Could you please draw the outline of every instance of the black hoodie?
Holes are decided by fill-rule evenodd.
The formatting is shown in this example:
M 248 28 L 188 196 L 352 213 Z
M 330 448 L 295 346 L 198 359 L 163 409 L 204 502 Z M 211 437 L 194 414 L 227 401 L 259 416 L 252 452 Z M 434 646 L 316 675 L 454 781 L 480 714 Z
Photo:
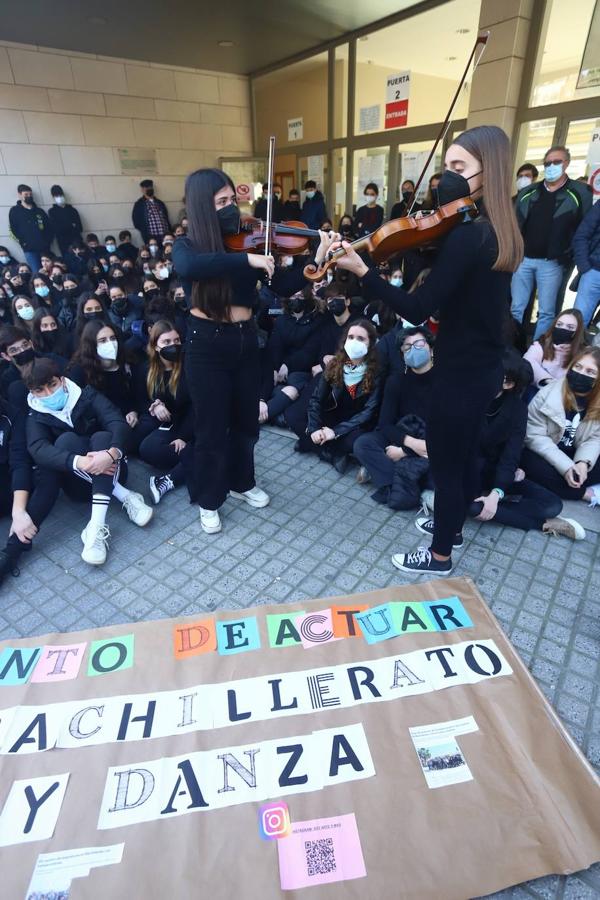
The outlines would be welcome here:
M 48 210 L 48 216 L 56 237 L 63 257 L 71 245 L 76 242 L 82 243 L 82 223 L 77 209 L 70 205 L 60 206 L 55 204 Z
M 53 229 L 46 213 L 34 204 L 31 209 L 25 208 L 20 200 L 9 210 L 9 220 L 10 230 L 24 251 L 29 251 L 41 253 L 49 251 L 54 235 Z

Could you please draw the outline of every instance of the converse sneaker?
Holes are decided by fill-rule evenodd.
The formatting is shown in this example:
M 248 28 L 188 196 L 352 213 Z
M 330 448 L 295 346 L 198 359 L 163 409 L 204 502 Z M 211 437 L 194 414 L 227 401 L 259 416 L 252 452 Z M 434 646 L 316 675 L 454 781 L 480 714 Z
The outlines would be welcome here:
M 201 526 L 204 532 L 210 534 L 216 533 L 221 531 L 221 523 L 218 511 L 205 509 L 200 507 L 200 520 Z
M 418 531 L 431 537 L 433 537 L 434 529 L 434 520 L 425 516 L 423 517 L 418 517 L 415 521 L 415 526 Z M 464 543 L 464 539 L 462 533 L 455 535 L 453 542 L 453 548 L 457 549 L 462 547 Z
M 411 553 L 405 554 L 396 554 L 392 556 L 392 562 L 394 566 L 402 571 L 413 574 L 445 575 L 450 573 L 453 568 L 451 557 L 445 561 L 436 560 L 429 549 L 422 547 Z
M 561 535 L 569 538 L 572 540 L 582 540 L 586 538 L 586 533 L 583 527 L 576 520 L 562 517 L 557 517 L 548 520 L 544 523 L 543 532 L 554 535 Z
M 0 585 L 9 574 L 17 578 L 21 572 L 16 564 L 16 558 L 5 549 L 0 551 Z
M 434 506 L 434 490 L 426 489 L 421 492 L 420 498 L 422 506 L 423 511 L 426 516 L 430 516 L 433 514 Z
M 139 527 L 143 527 L 149 523 L 153 516 L 153 511 L 152 507 L 146 504 L 142 495 L 134 492 L 129 492 L 122 505 L 130 520 Z
M 168 492 L 174 489 L 174 485 L 169 475 L 150 476 L 149 486 L 154 505 L 158 504 L 164 495 Z
M 91 565 L 101 565 L 106 561 L 107 551 L 107 544 L 110 537 L 110 533 L 109 529 L 106 525 L 94 526 L 90 521 L 81 534 L 81 538 L 84 546 L 80 557 L 87 563 Z
M 251 506 L 255 508 L 262 508 L 267 506 L 270 501 L 269 495 L 261 489 L 256 486 L 249 490 L 244 492 L 229 491 L 230 496 L 236 499 L 243 500 Z

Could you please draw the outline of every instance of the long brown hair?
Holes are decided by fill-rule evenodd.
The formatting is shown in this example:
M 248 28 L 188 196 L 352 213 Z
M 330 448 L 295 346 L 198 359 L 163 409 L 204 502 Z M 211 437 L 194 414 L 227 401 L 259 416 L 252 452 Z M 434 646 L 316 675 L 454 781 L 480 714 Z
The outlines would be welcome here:
M 149 366 L 146 383 L 149 398 L 153 399 L 158 392 L 164 392 L 166 388 L 171 395 L 175 398 L 182 371 L 182 361 L 181 357 L 173 363 L 167 388 L 165 377 L 165 368 L 156 347 L 159 337 L 165 333 L 177 330 L 171 322 L 163 319 L 156 322 L 149 331 L 149 339 L 147 349 L 149 360 Z
M 558 322 L 565 315 L 571 315 L 576 319 L 577 325 L 573 340 L 570 345 L 570 351 L 565 365 L 569 366 L 585 345 L 585 330 L 584 321 L 581 312 L 576 309 L 567 309 L 557 315 L 545 333 L 540 336 L 538 340 L 543 350 L 543 360 L 554 361 L 555 353 L 552 337 L 552 333 Z
M 188 221 L 187 238 L 198 253 L 225 253 L 225 248 L 214 202 L 215 193 L 228 186 L 235 192 L 234 184 L 227 174 L 218 169 L 199 169 L 188 176 L 185 183 L 185 202 Z M 192 307 L 201 310 L 207 317 L 223 321 L 231 321 L 232 286 L 227 278 L 219 277 L 194 282 L 191 297 Z
M 524 253 L 523 239 L 518 226 L 511 197 L 512 173 L 510 143 L 506 134 L 500 127 L 483 125 L 469 129 L 457 137 L 453 142 L 467 151 L 481 163 L 483 174 L 483 196 L 485 204 L 485 213 L 495 233 L 498 244 L 498 254 L 493 269 L 497 271 L 515 272 L 522 260 Z
M 584 358 L 589 356 L 593 358 L 598 369 L 598 375 L 595 383 L 591 391 L 587 396 L 586 405 L 585 420 L 600 421 L 600 348 L 594 347 L 586 347 L 573 359 L 569 367 L 569 372 L 573 366 Z M 563 403 L 565 410 L 577 412 L 578 408 L 576 397 L 570 387 L 566 378 L 563 382 L 562 395 Z
M 367 366 L 365 375 L 361 382 L 364 394 L 368 394 L 374 389 L 379 367 L 379 358 L 376 350 L 377 332 L 372 322 L 364 319 L 350 322 L 345 328 L 341 337 L 338 350 L 334 357 L 329 362 L 323 376 L 332 384 L 340 387 L 344 385 L 343 372 L 344 366 L 350 362 L 345 350 L 344 345 L 348 336 L 350 329 L 354 327 L 362 327 L 369 335 L 369 350 L 364 360 Z

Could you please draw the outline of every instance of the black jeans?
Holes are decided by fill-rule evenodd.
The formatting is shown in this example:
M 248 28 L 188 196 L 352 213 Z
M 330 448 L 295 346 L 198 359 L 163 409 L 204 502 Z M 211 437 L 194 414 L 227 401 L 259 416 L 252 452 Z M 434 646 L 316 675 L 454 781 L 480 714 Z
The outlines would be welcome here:
M 162 473 L 168 473 L 175 486 L 183 484 L 186 479 L 186 472 L 184 464 L 184 456 L 188 450 L 189 444 L 178 454 L 170 444 L 175 439 L 172 429 L 160 426 L 156 428 L 141 441 L 138 451 L 139 457 L 145 462 L 157 469 Z
M 378 429 L 371 432 L 363 434 L 357 440 L 353 452 L 360 463 L 366 467 L 371 477 L 373 484 L 378 488 L 389 486 L 393 483 L 395 463 L 387 457 L 385 449 L 390 443 Z
M 451 555 L 454 535 L 461 532 L 470 504 L 478 495 L 479 483 L 478 450 L 485 413 L 494 397 L 501 390 L 503 375 L 502 366 L 489 371 L 439 372 L 435 379 L 427 425 L 427 447 L 431 473 L 435 488 L 433 552 L 443 556 Z
M 52 470 L 37 468 L 33 472 L 33 487 L 28 499 L 26 510 L 38 530 L 54 506 L 60 490 L 60 474 Z M 0 481 L 0 516 L 12 515 L 13 494 L 8 471 L 2 471 Z M 18 552 L 31 549 L 32 543 L 27 544 L 20 542 L 17 535 L 13 534 L 8 538 L 7 549 L 12 548 Z
M 499 502 L 494 522 L 524 530 L 541 530 L 545 520 L 557 517 L 562 510 L 563 502 L 556 494 L 526 478 L 519 482 L 515 482 L 506 489 L 505 498 Z M 470 504 L 469 515 L 475 517 L 480 513 L 483 506 L 482 502 Z
M 254 448 L 259 436 L 260 371 L 257 332 L 254 321 L 226 323 L 203 319 L 192 315 L 189 320 L 185 357 L 185 373 L 194 408 L 194 482 L 190 487 L 190 499 L 206 509 L 216 510 L 223 504 L 229 491 L 244 492 L 255 487 Z
M 589 472 L 587 479 L 583 485 L 577 488 L 571 488 L 567 483 L 564 477 L 549 463 L 538 454 L 527 448 L 522 451 L 521 466 L 526 473 L 527 478 L 546 488 L 561 498 L 567 500 L 582 500 L 586 490 L 593 485 L 600 483 L 600 458 Z
M 59 472 L 61 485 L 65 493 L 73 500 L 84 501 L 91 499 L 93 494 L 101 494 L 111 498 L 115 482 L 123 480 L 119 477 L 123 468 L 122 464 L 118 464 L 114 475 L 104 474 L 89 476 L 78 475 L 73 471 Z M 108 432 L 97 432 L 90 436 L 82 436 L 72 432 L 64 432 L 57 438 L 55 445 L 68 450 L 77 455 L 85 455 L 90 451 L 108 450 L 111 446 L 112 435 Z

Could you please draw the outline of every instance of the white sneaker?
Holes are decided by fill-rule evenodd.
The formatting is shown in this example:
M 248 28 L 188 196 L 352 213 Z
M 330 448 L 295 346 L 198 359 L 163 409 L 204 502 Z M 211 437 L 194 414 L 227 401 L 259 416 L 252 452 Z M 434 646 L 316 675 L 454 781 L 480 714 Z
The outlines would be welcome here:
M 122 505 L 128 516 L 132 522 L 140 527 L 144 527 L 152 518 L 154 513 L 153 508 L 146 504 L 142 495 L 134 492 L 129 492 Z
M 262 508 L 267 506 L 270 502 L 270 497 L 266 492 L 256 486 L 255 487 L 245 492 L 240 493 L 233 491 L 229 492 L 230 496 L 234 498 L 243 500 L 251 506 L 255 508 Z
M 200 520 L 201 526 L 204 532 L 210 534 L 221 532 L 221 523 L 218 511 L 205 509 L 200 506 Z
M 106 561 L 107 551 L 107 543 L 110 536 L 109 528 L 105 525 L 95 526 L 90 522 L 80 535 L 84 546 L 80 557 L 87 563 L 91 565 L 101 565 Z
M 588 506 L 593 507 L 600 506 L 600 483 L 595 485 L 591 485 L 589 489 L 592 493 L 592 497 Z

